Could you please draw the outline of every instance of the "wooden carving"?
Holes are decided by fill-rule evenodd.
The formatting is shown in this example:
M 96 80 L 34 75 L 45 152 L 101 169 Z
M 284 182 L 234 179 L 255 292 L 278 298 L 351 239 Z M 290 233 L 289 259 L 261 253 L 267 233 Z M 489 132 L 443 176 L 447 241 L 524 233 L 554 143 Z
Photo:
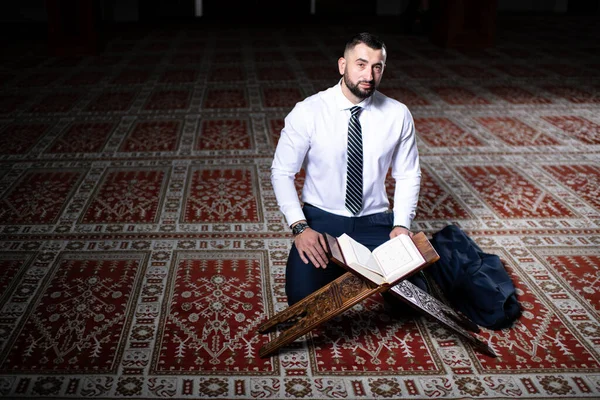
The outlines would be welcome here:
M 492 349 L 467 330 L 478 332 L 479 328 L 476 324 L 458 314 L 443 303 L 406 280 L 402 280 L 394 286 L 386 285 L 378 286 L 369 281 L 363 280 L 351 272 L 347 273 L 293 305 L 275 315 L 258 328 L 258 333 L 267 333 L 276 327 L 289 322 L 289 327 L 283 329 L 277 337 L 263 346 L 259 351 L 259 357 L 265 357 L 273 353 L 283 346 L 292 342 L 321 324 L 342 313 L 371 295 L 388 290 L 397 297 L 425 315 L 437 321 L 465 338 L 478 349 L 489 356 L 496 357 Z M 414 242 L 428 264 L 434 263 L 440 257 L 422 232 L 413 236 Z M 332 261 L 351 271 L 346 265 L 338 245 L 336 239 L 326 234 L 329 256 Z

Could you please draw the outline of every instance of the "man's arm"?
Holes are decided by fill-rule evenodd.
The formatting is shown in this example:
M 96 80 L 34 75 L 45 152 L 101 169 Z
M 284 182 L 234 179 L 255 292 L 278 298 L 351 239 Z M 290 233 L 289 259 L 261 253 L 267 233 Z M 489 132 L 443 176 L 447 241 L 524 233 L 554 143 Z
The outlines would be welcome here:
M 297 193 L 294 182 L 296 174 L 300 171 L 310 144 L 310 138 L 305 123 L 309 116 L 303 116 L 301 108 L 297 105 L 286 118 L 275 153 L 271 169 L 271 181 L 279 207 L 289 225 L 293 229 L 297 224 L 306 222 Z M 310 261 L 317 267 L 326 267 L 328 260 L 325 250 L 326 245 L 324 236 L 309 227 L 294 236 L 294 242 L 301 258 L 306 265 Z
M 418 151 L 416 143 L 416 136 L 413 118 L 408 109 L 406 109 L 401 138 L 392 160 L 392 176 L 395 180 L 394 201 L 394 228 L 389 235 L 392 238 L 402 233 L 409 234 L 411 237 L 410 227 L 416 212 L 420 187 L 421 175 Z
M 279 207 L 289 225 L 301 220 L 305 219 L 294 182 L 296 175 L 302 167 L 306 155 L 310 146 L 310 137 L 307 131 L 305 114 L 299 102 L 286 117 L 275 152 L 271 168 L 271 181 L 277 201 Z

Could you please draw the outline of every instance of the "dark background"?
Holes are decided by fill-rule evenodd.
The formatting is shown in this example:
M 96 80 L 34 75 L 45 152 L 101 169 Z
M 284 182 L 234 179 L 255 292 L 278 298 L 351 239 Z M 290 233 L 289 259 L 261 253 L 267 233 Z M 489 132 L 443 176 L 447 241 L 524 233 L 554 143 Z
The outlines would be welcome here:
M 425 14 L 417 12 L 420 1 L 408 0 L 314 0 L 315 13 L 311 13 L 311 0 L 202 0 L 202 16 L 196 16 L 196 0 L 22 0 L 18 2 L 3 2 L 0 14 L 0 45 L 13 51 L 26 46 L 32 41 L 47 43 L 48 55 L 53 56 L 98 53 L 113 34 L 124 26 L 150 27 L 162 25 L 188 25 L 196 27 L 218 24 L 234 28 L 242 24 L 267 28 L 271 25 L 317 24 L 355 22 L 372 24 L 380 19 L 387 29 L 395 30 L 399 33 L 429 35 L 433 43 L 442 47 L 469 47 L 480 48 L 492 46 L 498 29 L 497 18 L 502 15 L 549 15 L 563 17 L 576 16 L 597 19 L 600 14 L 600 0 L 430 0 L 431 10 Z M 575 39 L 579 33 L 575 30 L 569 33 Z

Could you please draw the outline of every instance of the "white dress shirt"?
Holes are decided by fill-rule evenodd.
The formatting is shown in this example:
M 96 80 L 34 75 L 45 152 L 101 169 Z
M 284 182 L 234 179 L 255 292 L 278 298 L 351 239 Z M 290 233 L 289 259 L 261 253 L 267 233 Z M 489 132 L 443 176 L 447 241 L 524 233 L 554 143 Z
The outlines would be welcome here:
M 271 167 L 271 180 L 279 207 L 289 225 L 305 219 L 294 183 L 295 176 L 303 167 L 305 171 L 305 181 L 300 199 L 330 213 L 349 217 L 353 216 L 345 207 L 347 164 L 347 143 L 350 108 L 354 106 L 344 95 L 339 83 L 333 87 L 313 95 L 298 103 L 286 117 Z M 392 175 L 395 180 L 394 203 L 394 225 L 401 225 L 409 228 L 415 215 L 420 186 L 421 174 L 413 118 L 405 105 L 376 91 L 373 95 L 359 104 L 363 109 L 359 115 L 363 138 L 363 207 L 355 217 L 386 211 L 390 208 L 385 186 L 385 178 L 391 164 Z

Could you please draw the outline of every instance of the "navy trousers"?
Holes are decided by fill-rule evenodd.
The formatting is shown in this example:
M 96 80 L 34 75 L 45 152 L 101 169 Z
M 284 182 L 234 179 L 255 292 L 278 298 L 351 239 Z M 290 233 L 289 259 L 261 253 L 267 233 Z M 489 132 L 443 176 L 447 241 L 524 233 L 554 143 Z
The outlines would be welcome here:
M 303 211 L 308 223 L 311 228 L 323 234 L 327 233 L 336 237 L 345 233 L 372 250 L 389 239 L 389 235 L 393 227 L 393 212 L 383 212 L 361 217 L 345 217 L 329 213 L 309 204 L 304 204 Z M 344 274 L 346 270 L 331 261 L 326 268 L 317 268 L 310 262 L 306 265 L 302 260 L 294 244 L 288 258 L 286 270 L 286 295 L 290 306 Z M 403 304 L 394 303 L 394 308 L 405 308 Z M 422 287 L 421 282 L 412 282 Z M 391 296 L 383 296 L 387 301 Z

